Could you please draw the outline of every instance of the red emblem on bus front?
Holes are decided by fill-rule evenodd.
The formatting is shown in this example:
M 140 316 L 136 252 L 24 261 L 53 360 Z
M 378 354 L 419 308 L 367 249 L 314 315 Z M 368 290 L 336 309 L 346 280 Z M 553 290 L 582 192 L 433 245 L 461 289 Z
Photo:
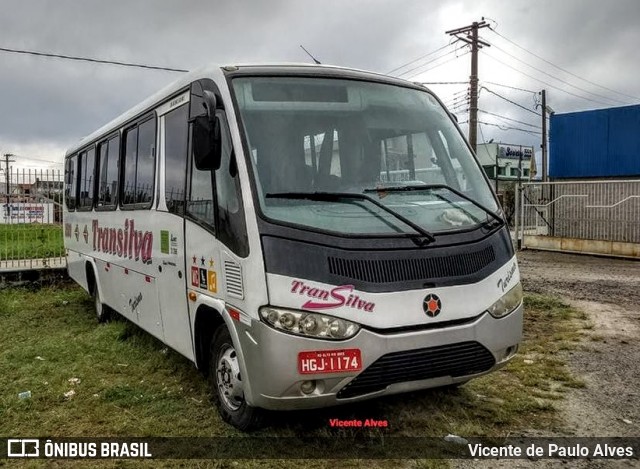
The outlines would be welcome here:
M 441 311 L 442 304 L 440 299 L 437 295 L 433 294 L 428 294 L 425 298 L 423 302 L 423 309 L 427 316 L 432 317 L 436 317 Z

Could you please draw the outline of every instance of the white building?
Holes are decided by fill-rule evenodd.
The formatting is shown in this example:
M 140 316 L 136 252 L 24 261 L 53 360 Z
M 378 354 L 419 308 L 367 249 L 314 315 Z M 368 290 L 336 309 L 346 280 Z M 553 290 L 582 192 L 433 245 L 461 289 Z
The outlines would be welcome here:
M 534 148 L 530 146 L 517 145 L 500 143 L 487 143 L 485 144 L 478 144 L 476 153 L 479 160 L 489 178 L 495 181 L 497 173 L 498 186 L 497 188 L 500 192 L 503 182 L 515 182 L 519 180 L 524 181 L 529 181 L 535 174 L 535 167 Z M 532 158 L 534 158 L 534 164 L 532 173 Z

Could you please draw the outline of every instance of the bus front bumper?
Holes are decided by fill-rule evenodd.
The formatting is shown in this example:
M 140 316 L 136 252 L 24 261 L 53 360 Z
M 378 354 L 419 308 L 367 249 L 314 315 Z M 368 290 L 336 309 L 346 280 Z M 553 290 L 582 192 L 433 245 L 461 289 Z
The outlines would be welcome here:
M 522 337 L 523 304 L 504 318 L 497 319 L 486 313 L 466 324 L 443 328 L 388 334 L 383 334 L 364 329 L 351 339 L 340 341 L 318 340 L 282 333 L 255 319 L 251 326 L 239 325 L 237 330 L 247 373 L 245 396 L 250 405 L 273 410 L 311 409 L 354 402 L 381 396 L 460 383 L 493 371 L 505 365 L 515 354 Z M 298 369 L 298 356 L 299 352 L 359 349 L 363 366 L 360 371 L 310 374 L 301 374 Z M 466 364 L 478 359 L 479 354 L 484 357 L 483 366 L 475 365 L 465 369 Z M 376 364 L 377 371 L 367 369 L 384 356 L 385 365 L 380 372 L 381 361 Z M 438 363 L 430 361 L 431 350 L 442 358 Z M 425 360 L 426 370 L 417 362 Z M 416 352 L 420 358 L 416 361 Z

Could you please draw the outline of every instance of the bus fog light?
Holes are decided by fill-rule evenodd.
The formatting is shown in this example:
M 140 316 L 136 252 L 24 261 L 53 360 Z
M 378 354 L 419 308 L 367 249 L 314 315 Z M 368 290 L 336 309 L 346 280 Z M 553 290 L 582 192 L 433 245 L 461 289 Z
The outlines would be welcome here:
M 314 392 L 316 388 L 316 384 L 315 380 L 306 380 L 308 381 L 303 381 L 300 385 L 300 390 L 305 394 L 310 394 Z
M 515 355 L 518 349 L 518 345 L 514 345 L 507 348 L 504 353 L 504 358 L 505 360 L 510 358 Z

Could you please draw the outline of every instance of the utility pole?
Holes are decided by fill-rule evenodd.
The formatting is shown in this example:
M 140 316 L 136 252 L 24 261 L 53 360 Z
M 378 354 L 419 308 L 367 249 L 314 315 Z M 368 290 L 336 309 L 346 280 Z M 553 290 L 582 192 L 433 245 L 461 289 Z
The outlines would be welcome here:
M 483 41 L 478 38 L 478 30 L 490 26 L 485 20 L 478 22 L 474 22 L 470 25 L 447 31 L 446 33 L 471 46 L 471 64 L 470 87 L 469 126 L 469 134 L 468 138 L 473 151 L 476 152 L 477 144 L 477 132 L 478 94 L 478 50 L 484 46 L 490 47 L 488 43 Z
M 11 162 L 15 162 L 15 160 L 10 160 L 11 157 L 15 156 L 15 155 L 8 153 L 7 153 L 3 155 L 5 166 L 6 188 L 6 202 L 8 206 L 10 203 L 10 182 L 9 163 Z
M 547 138 L 547 121 L 546 90 L 543 89 L 541 92 L 541 106 L 542 110 L 541 114 L 542 118 L 542 142 L 541 146 L 542 152 L 542 182 L 547 182 L 547 163 L 548 159 Z

